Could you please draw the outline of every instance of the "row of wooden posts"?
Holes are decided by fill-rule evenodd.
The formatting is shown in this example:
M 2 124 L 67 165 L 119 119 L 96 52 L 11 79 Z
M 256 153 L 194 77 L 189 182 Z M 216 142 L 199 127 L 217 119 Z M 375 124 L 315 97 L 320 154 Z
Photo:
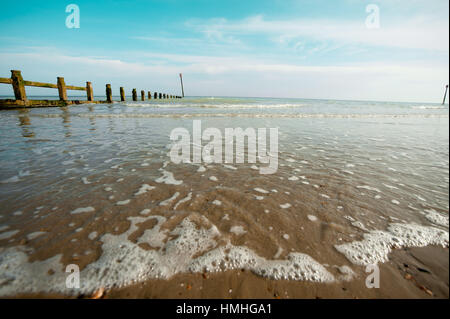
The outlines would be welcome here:
M 66 85 L 63 77 L 57 77 L 57 84 L 46 83 L 30 81 L 24 81 L 20 70 L 11 70 L 11 78 L 0 78 L 0 83 L 11 84 L 14 90 L 15 100 L 0 100 L 0 107 L 29 106 L 27 107 L 40 106 L 56 106 L 87 103 L 113 103 L 111 84 L 106 84 L 106 101 L 94 101 L 92 82 L 87 82 L 85 87 Z M 25 86 L 29 86 L 58 89 L 59 95 L 59 101 L 45 100 L 28 100 L 26 93 Z M 67 90 L 86 91 L 87 99 L 86 101 L 74 100 L 69 100 L 67 94 Z M 181 96 L 163 93 L 153 92 L 147 91 L 147 95 L 148 99 L 168 99 L 181 98 Z M 126 101 L 125 91 L 123 87 L 120 87 L 120 101 Z M 138 101 L 137 89 L 132 89 L 132 97 L 133 101 Z M 141 100 L 144 101 L 146 97 L 146 92 L 141 89 Z

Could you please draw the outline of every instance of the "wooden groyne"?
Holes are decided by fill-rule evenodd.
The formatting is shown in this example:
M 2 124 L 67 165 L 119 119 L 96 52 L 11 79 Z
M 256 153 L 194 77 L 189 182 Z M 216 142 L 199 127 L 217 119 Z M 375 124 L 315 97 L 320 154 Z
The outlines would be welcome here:
M 114 103 L 112 93 L 111 84 L 106 84 L 106 100 L 94 100 L 93 90 L 91 82 L 86 82 L 86 86 L 78 86 L 66 85 L 63 77 L 57 77 L 57 83 L 55 84 L 23 80 L 20 70 L 11 70 L 11 78 L 0 78 L 0 83 L 12 85 L 14 93 L 15 99 L 0 99 L 0 109 L 11 108 L 46 107 L 58 107 L 72 105 L 91 103 Z M 27 97 L 25 87 L 28 86 L 57 89 L 58 89 L 59 96 L 59 100 L 29 100 Z M 86 91 L 86 100 L 69 100 L 67 94 L 67 90 Z M 164 93 L 153 92 L 153 99 L 174 99 L 183 98 L 180 96 L 172 95 Z M 126 101 L 125 92 L 123 87 L 120 87 L 120 101 Z M 132 100 L 137 102 L 137 91 L 134 87 L 132 91 Z M 141 100 L 145 101 L 145 90 L 141 90 Z M 152 99 L 152 93 L 148 90 L 148 100 Z

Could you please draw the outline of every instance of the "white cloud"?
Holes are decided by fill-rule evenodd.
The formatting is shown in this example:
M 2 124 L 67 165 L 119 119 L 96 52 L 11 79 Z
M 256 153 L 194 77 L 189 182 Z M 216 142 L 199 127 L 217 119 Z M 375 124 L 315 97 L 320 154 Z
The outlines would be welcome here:
M 318 41 L 335 41 L 342 44 L 358 44 L 389 47 L 436 50 L 449 52 L 449 29 L 448 20 L 440 20 L 433 18 L 418 17 L 398 19 L 393 22 L 388 23 L 381 18 L 381 27 L 377 29 L 368 29 L 365 25 L 365 18 L 363 14 L 360 21 L 348 20 L 312 19 L 277 20 L 267 20 L 261 14 L 240 20 L 232 21 L 224 19 L 196 20 L 187 21 L 187 25 L 201 32 L 208 32 L 212 30 L 221 34 L 222 38 L 240 36 L 247 34 L 259 34 L 274 38 L 281 42 L 294 39 L 312 39 Z
M 259 59 L 242 57 L 238 58 L 228 57 L 143 53 L 133 52 L 130 56 L 139 55 L 152 61 L 158 60 L 158 64 L 144 63 L 135 63 L 114 59 L 87 57 L 76 57 L 55 52 L 45 52 L 23 53 L 0 53 L 0 70 L 21 69 L 26 80 L 31 80 L 54 83 L 57 76 L 64 76 L 68 84 L 79 85 L 88 80 L 93 82 L 95 93 L 104 93 L 105 83 L 111 83 L 116 93 L 119 86 L 124 86 L 128 92 L 133 88 L 155 91 L 172 92 L 179 92 L 178 72 L 185 74 L 185 88 L 189 95 L 258 96 L 348 99 L 412 101 L 435 101 L 440 99 L 442 94 L 442 85 L 448 81 L 448 68 L 424 63 L 404 64 L 358 64 L 315 66 L 281 63 Z M 0 88 L 0 94 L 10 93 L 3 84 Z M 2 77 L 9 76 L 3 73 Z

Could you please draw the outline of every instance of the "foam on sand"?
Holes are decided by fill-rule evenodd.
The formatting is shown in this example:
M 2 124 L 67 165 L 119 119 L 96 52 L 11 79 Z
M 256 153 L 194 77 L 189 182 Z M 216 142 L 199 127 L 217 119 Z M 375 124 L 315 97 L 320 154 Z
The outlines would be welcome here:
M 254 188 L 255 191 L 260 193 L 267 194 L 270 192 L 261 188 Z
M 80 289 L 68 289 L 65 284 L 67 275 L 63 266 L 60 262 L 62 255 L 57 255 L 43 261 L 28 262 L 27 250 L 24 246 L 9 247 L 0 252 L 0 295 L 4 296 L 27 292 L 56 292 L 69 294 L 91 293 L 100 287 L 121 287 L 154 278 L 168 279 L 179 273 L 195 273 L 207 271 L 216 272 L 237 269 L 247 269 L 258 275 L 274 279 L 286 279 L 330 282 L 335 279 L 324 267 L 309 256 L 301 253 L 290 253 L 287 260 L 268 260 L 259 256 L 248 248 L 241 246 L 233 246 L 230 242 L 219 245 L 218 240 L 221 234 L 217 227 L 203 216 L 194 213 L 184 218 L 172 231 L 166 229 L 161 231 L 161 226 L 166 220 L 163 216 L 129 217 L 131 225 L 127 231 L 119 235 L 105 234 L 99 240 L 103 242 L 102 249 L 103 253 L 98 260 L 87 265 L 80 273 Z M 157 218 L 158 224 L 141 235 L 137 243 L 127 240 L 129 236 L 138 230 L 138 225 L 152 218 Z M 146 250 L 139 246 L 144 242 L 156 249 Z M 51 276 L 46 275 L 51 268 L 55 273 Z
M 39 231 L 31 233 L 26 236 L 28 240 L 32 240 L 42 235 L 46 234 L 46 232 Z
M 235 234 L 239 236 L 240 235 L 242 235 L 246 233 L 247 231 L 241 226 L 233 226 L 230 228 L 230 232 Z
M 95 208 L 94 208 L 90 206 L 88 207 L 80 208 L 74 209 L 76 210 L 71 211 L 71 214 L 74 214 L 87 213 L 95 211 Z
M 116 205 L 121 206 L 129 204 L 131 201 L 130 199 L 126 199 L 126 200 L 116 202 Z
M 158 205 L 162 206 L 166 206 L 168 205 L 180 195 L 180 194 L 181 193 L 177 192 L 175 193 L 169 198 L 163 201 Z
M 176 205 L 174 206 L 173 210 L 176 210 L 177 207 L 183 203 L 187 202 L 192 199 L 192 192 L 190 192 L 186 197 L 178 201 Z
M 377 192 L 380 193 L 382 192 L 377 188 L 366 185 L 362 185 L 364 186 L 357 186 L 358 189 L 364 189 Z
M 165 170 L 163 169 L 159 169 L 162 171 L 163 175 L 163 176 L 155 180 L 158 183 L 162 183 L 175 185 L 179 185 L 183 183 L 183 181 L 181 180 L 176 180 L 174 177 L 173 173 Z
M 19 232 L 19 230 L 12 230 L 12 231 L 0 233 L 0 240 L 7 239 L 8 239 L 13 236 Z
M 151 186 L 147 184 L 143 184 L 139 189 L 138 192 L 135 193 L 134 196 L 138 196 L 146 193 L 147 192 L 152 190 L 156 188 L 153 186 Z
M 426 215 L 425 216 L 428 220 L 434 224 L 447 227 L 448 229 L 449 225 L 449 219 L 448 215 L 446 216 L 443 215 L 432 209 L 428 209 L 430 210 L 425 210 Z
M 446 247 L 449 245 L 449 233 L 438 228 L 422 226 L 415 224 L 405 224 L 395 223 L 389 225 L 387 231 L 376 230 L 365 234 L 363 241 L 356 241 L 340 245 L 334 245 L 338 251 L 346 256 L 348 260 L 355 264 L 362 265 L 375 264 L 381 262 L 386 262 L 389 254 L 393 248 L 410 247 L 423 247 L 429 245 L 440 245 Z

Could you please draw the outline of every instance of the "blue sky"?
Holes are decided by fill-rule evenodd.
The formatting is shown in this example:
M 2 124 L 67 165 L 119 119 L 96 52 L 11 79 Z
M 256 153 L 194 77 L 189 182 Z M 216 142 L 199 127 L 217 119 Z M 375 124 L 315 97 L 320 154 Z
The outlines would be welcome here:
M 26 80 L 55 82 L 57 76 L 64 76 L 68 84 L 81 85 L 88 80 L 93 82 L 95 94 L 103 94 L 105 83 L 111 83 L 115 94 L 120 86 L 125 86 L 128 93 L 132 88 L 179 93 L 178 72 L 184 73 L 185 87 L 187 95 L 254 96 L 440 102 L 449 76 L 449 31 L 448 0 L 380 0 L 376 1 L 358 0 L 257 0 L 223 1 L 201 0 L 179 1 L 174 0 L 142 1 L 48 1 L 10 1 L 1 3 L 0 20 L 0 77 L 8 77 L 11 69 L 21 69 Z M 80 29 L 66 28 L 66 6 L 72 3 L 80 7 Z M 366 8 L 370 3 L 379 7 L 380 28 L 367 28 L 365 22 L 368 15 Z M 27 87 L 29 94 L 57 94 L 54 90 Z M 0 85 L 0 94 L 12 94 L 12 89 L 6 85 Z

